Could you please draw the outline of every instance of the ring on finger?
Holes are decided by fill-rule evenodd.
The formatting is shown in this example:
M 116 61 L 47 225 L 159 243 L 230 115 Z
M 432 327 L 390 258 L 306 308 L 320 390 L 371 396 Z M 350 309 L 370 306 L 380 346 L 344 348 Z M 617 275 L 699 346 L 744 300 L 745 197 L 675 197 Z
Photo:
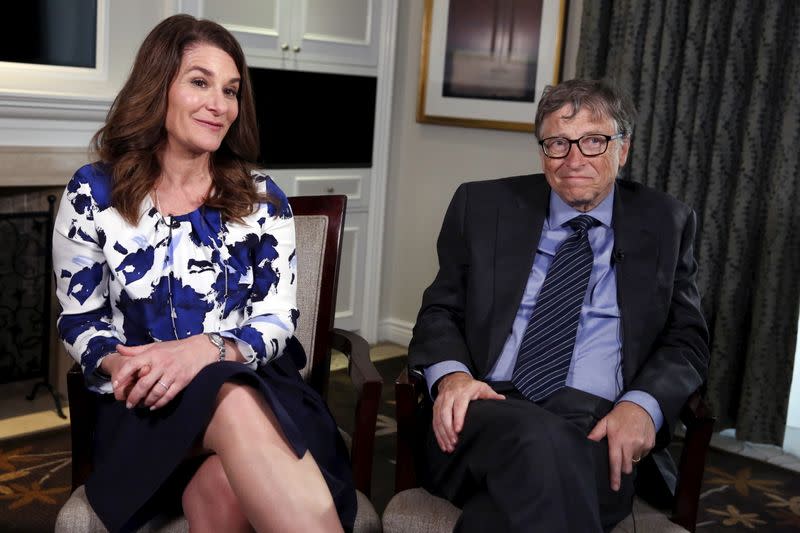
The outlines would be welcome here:
M 157 384 L 164 388 L 165 391 L 167 391 L 171 385 L 172 384 L 167 384 L 162 381 L 163 380 L 159 380 L 158 379 Z
M 633 459 L 632 457 L 632 462 L 635 463 L 639 463 L 641 461 L 641 457 L 634 457 Z

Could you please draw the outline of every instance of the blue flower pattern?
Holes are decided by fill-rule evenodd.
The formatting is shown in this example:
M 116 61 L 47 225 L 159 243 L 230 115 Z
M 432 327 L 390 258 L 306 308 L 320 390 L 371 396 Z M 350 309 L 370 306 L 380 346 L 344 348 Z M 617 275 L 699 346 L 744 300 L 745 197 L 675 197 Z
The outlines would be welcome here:
M 177 217 L 162 217 L 148 197 L 143 202 L 139 224 L 131 227 L 110 204 L 111 179 L 101 165 L 86 165 L 77 171 L 67 186 L 61 202 L 54 229 L 53 253 L 57 295 L 63 309 L 58 321 L 58 331 L 70 355 L 81 364 L 91 390 L 111 393 L 110 382 L 94 372 L 101 358 L 115 349 L 115 344 L 139 345 L 215 331 L 235 341 L 251 367 L 262 365 L 280 355 L 295 329 L 297 320 L 295 232 L 291 209 L 285 195 L 268 176 L 253 174 L 259 190 L 279 200 L 279 207 L 263 203 L 241 223 L 222 221 L 219 211 L 205 207 Z

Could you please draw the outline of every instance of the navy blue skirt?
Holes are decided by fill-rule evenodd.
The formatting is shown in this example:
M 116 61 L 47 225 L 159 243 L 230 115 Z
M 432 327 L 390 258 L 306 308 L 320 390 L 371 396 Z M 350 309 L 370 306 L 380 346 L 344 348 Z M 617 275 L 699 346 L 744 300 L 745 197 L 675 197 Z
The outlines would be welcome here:
M 87 499 L 109 531 L 134 531 L 159 513 L 180 512 L 181 493 L 205 457 L 189 457 L 199 442 L 212 415 L 218 391 L 226 381 L 249 385 L 260 391 L 274 412 L 289 443 L 299 458 L 309 451 L 319 466 L 333 498 L 343 526 L 346 530 L 352 529 L 356 511 L 356 500 L 348 454 L 333 417 L 321 397 L 303 381 L 297 369 L 305 360 L 303 349 L 295 339 L 291 339 L 282 357 L 255 371 L 237 362 L 225 362 L 208 365 L 166 406 L 155 411 L 144 408 L 128 409 L 110 394 L 97 395 L 97 419 L 94 443 L 94 469 L 86 484 Z

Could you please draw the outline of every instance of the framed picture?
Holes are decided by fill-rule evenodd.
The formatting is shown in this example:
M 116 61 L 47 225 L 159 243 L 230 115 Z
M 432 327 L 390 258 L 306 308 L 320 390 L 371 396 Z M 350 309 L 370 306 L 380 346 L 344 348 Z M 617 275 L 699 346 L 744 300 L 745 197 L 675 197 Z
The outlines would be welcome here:
M 425 0 L 418 95 L 417 121 L 425 123 L 533 132 L 533 123 L 539 96 L 546 85 L 559 82 L 567 0 Z

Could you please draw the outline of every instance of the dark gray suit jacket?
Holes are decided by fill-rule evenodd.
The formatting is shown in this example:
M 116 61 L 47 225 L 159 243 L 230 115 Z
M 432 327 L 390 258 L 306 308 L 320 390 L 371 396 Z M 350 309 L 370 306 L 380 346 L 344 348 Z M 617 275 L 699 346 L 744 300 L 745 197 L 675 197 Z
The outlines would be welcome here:
M 510 331 L 531 269 L 548 208 L 550 188 L 542 174 L 462 184 L 456 192 L 447 211 L 437 245 L 440 268 L 435 280 L 425 292 L 409 349 L 409 365 L 417 370 L 444 360 L 456 360 L 466 365 L 477 379 L 483 379 L 492 368 Z M 667 445 L 684 402 L 706 379 L 709 354 L 707 328 L 702 314 L 696 280 L 697 265 L 694 258 L 695 215 L 691 209 L 670 196 L 634 182 L 617 180 L 612 223 L 614 230 L 618 305 L 621 313 L 623 354 L 622 359 L 623 390 L 643 390 L 657 399 L 665 420 L 657 436 L 657 449 Z

